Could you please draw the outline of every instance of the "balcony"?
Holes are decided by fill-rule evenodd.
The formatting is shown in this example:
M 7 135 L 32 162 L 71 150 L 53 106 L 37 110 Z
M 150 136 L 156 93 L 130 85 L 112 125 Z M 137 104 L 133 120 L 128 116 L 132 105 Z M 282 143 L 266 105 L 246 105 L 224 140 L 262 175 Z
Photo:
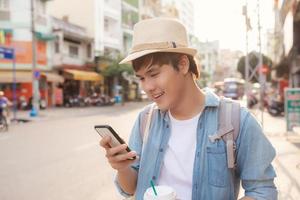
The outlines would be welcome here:
M 121 42 L 120 44 L 120 39 L 119 39 L 115 36 L 106 34 L 105 36 L 104 34 L 104 46 L 120 50 L 122 47 Z
M 104 9 L 104 15 L 111 18 L 119 21 L 121 18 L 120 10 L 122 9 L 117 9 L 110 6 L 106 6 Z
M 10 21 L 10 11 L 6 10 L 0 10 L 0 21 Z

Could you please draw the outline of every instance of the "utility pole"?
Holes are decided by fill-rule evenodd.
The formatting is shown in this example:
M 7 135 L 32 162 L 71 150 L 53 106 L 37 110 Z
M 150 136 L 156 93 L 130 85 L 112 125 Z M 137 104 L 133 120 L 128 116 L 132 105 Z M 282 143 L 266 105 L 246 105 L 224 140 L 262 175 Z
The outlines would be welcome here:
M 245 86 L 246 100 L 246 104 L 248 108 L 249 94 L 249 66 L 248 49 L 248 32 L 251 27 L 250 26 L 250 22 L 248 16 L 248 4 L 247 0 L 246 1 L 245 6 L 243 8 L 243 13 L 245 17 L 245 55 Z
M 258 32 L 258 40 L 259 56 L 259 60 L 258 64 L 259 68 L 259 73 L 260 91 L 260 103 L 261 115 L 261 119 L 262 129 L 264 126 L 264 121 L 263 117 L 264 107 L 264 100 L 265 84 L 266 78 L 264 74 L 263 73 L 263 59 L 261 49 L 261 32 L 260 15 L 260 0 L 257 0 L 257 14 Z
M 38 70 L 37 72 L 36 61 L 36 46 L 35 27 L 35 0 L 31 0 L 31 23 L 32 41 L 32 98 L 32 108 L 30 114 L 30 116 L 37 116 L 39 111 L 39 80 L 38 80 L 40 75 L 39 72 Z

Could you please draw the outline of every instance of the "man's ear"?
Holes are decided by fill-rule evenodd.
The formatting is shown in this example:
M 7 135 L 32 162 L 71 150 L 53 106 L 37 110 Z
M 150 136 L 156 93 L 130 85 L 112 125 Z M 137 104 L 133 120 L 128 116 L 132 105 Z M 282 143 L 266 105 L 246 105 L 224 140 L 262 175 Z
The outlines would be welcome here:
M 185 75 L 189 73 L 189 65 L 190 65 L 188 57 L 186 55 L 182 55 L 184 56 L 181 56 L 178 64 L 179 71 L 183 73 Z

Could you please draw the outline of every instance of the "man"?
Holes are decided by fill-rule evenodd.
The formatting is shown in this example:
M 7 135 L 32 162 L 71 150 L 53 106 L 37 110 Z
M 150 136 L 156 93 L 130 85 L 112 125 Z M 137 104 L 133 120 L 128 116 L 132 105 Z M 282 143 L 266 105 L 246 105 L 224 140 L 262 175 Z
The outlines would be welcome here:
M 186 30 L 182 24 L 174 20 L 162 18 L 143 20 L 135 25 L 134 30 L 132 52 L 120 63 L 131 62 L 144 91 L 156 103 L 157 107 L 154 111 L 152 119 L 147 142 L 143 144 L 143 132 L 141 127 L 143 113 L 139 115 L 133 128 L 128 147 L 135 150 L 126 154 L 117 154 L 126 148 L 126 144 L 111 148 L 108 144 L 111 138 L 105 137 L 100 141 L 100 145 L 105 148 L 107 158 L 111 166 L 117 171 L 116 182 L 117 187 L 124 196 L 135 195 L 135 199 L 142 200 L 144 192 L 150 185 L 150 179 L 157 185 L 168 185 L 175 189 L 178 199 L 209 200 L 229 200 L 237 198 L 240 180 L 245 191 L 245 196 L 241 199 L 277 199 L 277 191 L 273 182 L 275 175 L 271 162 L 275 156 L 275 152 L 271 144 L 263 134 L 260 126 L 254 118 L 245 108 L 241 109 L 240 118 L 240 132 L 236 142 L 236 156 L 237 166 L 233 173 L 227 166 L 225 142 L 221 139 L 214 142 L 209 141 L 209 136 L 215 133 L 218 128 L 218 112 L 220 100 L 215 94 L 208 90 L 203 90 L 198 87 L 195 80 L 200 75 L 193 57 L 196 53 L 195 49 L 188 47 L 188 42 Z M 139 157 L 135 160 L 129 160 L 135 156 Z
M 6 116 L 4 116 L 4 117 L 8 118 L 9 116 L 9 111 L 8 107 L 12 105 L 12 103 L 4 96 L 4 92 L 2 91 L 0 91 L 0 117 L 3 117 L 4 114 L 4 111 L 6 111 Z

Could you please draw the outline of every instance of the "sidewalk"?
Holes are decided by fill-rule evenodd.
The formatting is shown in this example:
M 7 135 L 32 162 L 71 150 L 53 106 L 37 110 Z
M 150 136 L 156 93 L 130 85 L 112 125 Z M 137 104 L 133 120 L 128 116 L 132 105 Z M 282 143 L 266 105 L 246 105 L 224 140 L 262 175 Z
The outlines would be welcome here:
M 18 110 L 16 114 L 16 118 L 19 120 L 23 121 L 28 121 L 32 122 L 36 121 L 55 120 L 59 120 L 70 117 L 70 116 L 75 117 L 91 116 L 94 115 L 109 114 L 112 107 L 114 107 L 120 111 L 120 113 L 125 112 L 128 110 L 134 109 L 136 108 L 140 108 L 149 103 L 150 102 L 128 102 L 124 105 L 118 104 L 106 106 L 102 106 L 78 107 L 73 107 L 69 108 L 65 107 L 58 107 L 48 108 L 44 110 L 39 110 L 39 112 L 37 116 L 33 117 L 30 116 L 30 110 Z M 13 113 L 11 111 L 11 118 L 13 117 Z
M 277 177 L 275 180 L 275 183 L 279 191 L 278 200 L 300 200 L 300 136 L 299 127 L 296 132 L 287 134 L 285 130 L 286 130 L 286 123 L 284 117 L 273 117 L 268 114 L 265 111 L 263 115 L 264 119 L 263 124 L 264 132 L 270 140 L 276 150 L 277 154 L 273 162 L 273 165 L 276 171 Z M 253 112 L 261 122 L 261 112 L 253 110 Z

